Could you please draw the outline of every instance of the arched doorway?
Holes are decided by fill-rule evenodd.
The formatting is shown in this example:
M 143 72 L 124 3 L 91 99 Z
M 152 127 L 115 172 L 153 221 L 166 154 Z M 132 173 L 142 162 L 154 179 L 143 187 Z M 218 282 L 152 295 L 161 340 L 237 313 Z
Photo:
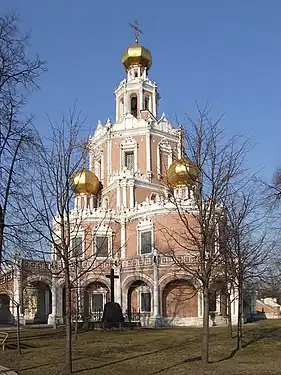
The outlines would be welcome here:
M 128 294 L 127 307 L 128 305 L 127 313 L 130 318 L 135 314 L 145 314 L 150 315 L 152 311 L 152 293 L 151 289 L 148 284 L 140 280 L 138 280 L 133 282 L 130 286 L 128 290 Z
M 225 286 L 225 282 L 217 281 L 212 284 L 210 288 L 209 295 L 209 307 L 210 313 L 213 313 L 217 315 L 226 316 L 227 314 L 227 291 Z
M 49 287 L 45 282 L 39 281 L 35 281 L 30 283 L 25 287 L 23 292 L 24 310 L 24 314 L 26 323 L 33 324 L 33 323 L 38 324 L 46 324 L 48 321 L 48 317 L 50 313 L 51 315 L 52 309 L 52 300 L 51 291 Z
M 85 287 L 84 294 L 84 316 L 93 321 L 98 321 L 102 319 L 103 311 L 105 303 L 110 302 L 110 296 L 108 287 L 104 283 L 100 282 L 92 282 Z
M 10 297 L 6 294 L 2 293 L 4 294 L 0 294 L 0 323 L 1 325 L 5 325 L 13 323 L 13 315 L 11 314 L 10 307 Z
M 186 280 L 182 279 L 178 279 L 170 282 L 166 285 L 163 291 L 163 297 L 162 301 L 163 305 L 163 316 L 170 318 L 175 318 L 198 317 L 198 312 L 197 291 L 194 285 L 190 282 Z

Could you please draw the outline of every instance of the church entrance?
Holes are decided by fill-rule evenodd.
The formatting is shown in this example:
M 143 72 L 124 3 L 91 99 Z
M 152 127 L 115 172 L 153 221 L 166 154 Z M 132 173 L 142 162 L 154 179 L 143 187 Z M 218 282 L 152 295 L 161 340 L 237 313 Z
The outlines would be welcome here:
M 186 280 L 181 279 L 172 281 L 166 285 L 163 291 L 163 317 L 175 318 L 196 317 L 198 316 L 197 303 L 197 293 L 196 289 L 193 284 Z
M 0 294 L 0 324 L 3 325 L 12 324 L 13 322 L 13 315 L 11 314 L 10 307 L 10 297 L 6 294 Z
M 84 292 L 84 316 L 93 321 L 98 321 L 102 320 L 103 311 L 105 303 L 110 302 L 110 296 L 108 287 L 104 284 L 100 282 L 94 282 L 87 285 Z
M 144 281 L 138 280 L 132 283 L 128 290 L 128 308 L 127 312 L 129 319 L 134 319 L 134 315 L 139 314 L 146 315 L 150 316 L 152 309 L 152 293 L 150 288 Z
M 25 288 L 23 292 L 24 312 L 25 320 L 27 324 L 46 324 L 48 321 L 48 317 L 51 312 L 52 301 L 51 298 L 51 291 L 48 285 L 41 281 L 36 281 L 28 284 Z
M 209 306 L 210 312 L 218 315 L 225 316 L 227 315 L 227 292 L 225 287 L 225 283 L 219 281 L 213 283 L 210 288 L 209 299 Z

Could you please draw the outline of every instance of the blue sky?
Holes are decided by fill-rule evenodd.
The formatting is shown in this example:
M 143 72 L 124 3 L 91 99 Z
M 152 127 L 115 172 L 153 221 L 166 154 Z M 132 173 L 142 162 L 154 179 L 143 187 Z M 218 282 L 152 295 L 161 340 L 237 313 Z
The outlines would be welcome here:
M 134 40 L 127 22 L 138 19 L 144 32 L 140 42 L 151 50 L 154 62 L 149 77 L 158 83 L 161 96 L 160 111 L 164 111 L 173 122 L 176 116 L 182 119 L 185 112 L 194 113 L 195 101 L 204 104 L 211 100 L 214 116 L 225 112 L 222 125 L 230 135 L 243 134 L 254 138 L 255 146 L 248 159 L 249 165 L 254 169 L 259 169 L 261 177 L 269 179 L 276 167 L 281 164 L 281 26 L 280 18 L 281 6 L 280 0 L 176 0 L 172 1 L 154 0 L 149 1 L 117 0 L 98 1 L 92 0 L 1 0 L 1 11 L 16 11 L 20 13 L 22 31 L 31 31 L 32 38 L 31 54 L 37 52 L 47 61 L 48 72 L 40 79 L 41 91 L 31 95 L 27 110 L 35 114 L 35 123 L 42 132 L 47 128 L 47 114 L 56 120 L 77 101 L 77 107 L 87 119 L 87 127 L 92 132 L 100 118 L 104 123 L 108 117 L 114 119 L 114 101 L 113 90 L 124 77 L 124 71 L 121 62 L 122 51 Z

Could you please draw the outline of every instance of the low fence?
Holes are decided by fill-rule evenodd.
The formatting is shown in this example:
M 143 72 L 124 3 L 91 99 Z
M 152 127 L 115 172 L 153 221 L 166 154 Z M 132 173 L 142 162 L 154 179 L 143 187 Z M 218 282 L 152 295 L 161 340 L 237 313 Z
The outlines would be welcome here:
M 86 322 L 84 321 L 93 322 L 101 322 L 103 319 L 103 312 L 102 310 L 99 310 L 95 311 L 91 311 L 89 315 L 80 314 L 72 316 L 72 321 L 74 322 L 78 321 L 79 322 Z M 129 313 L 127 312 L 123 314 L 124 320 L 125 322 L 129 322 L 136 323 L 140 322 L 142 317 L 146 317 L 149 315 L 144 313 L 138 312 L 133 312 Z

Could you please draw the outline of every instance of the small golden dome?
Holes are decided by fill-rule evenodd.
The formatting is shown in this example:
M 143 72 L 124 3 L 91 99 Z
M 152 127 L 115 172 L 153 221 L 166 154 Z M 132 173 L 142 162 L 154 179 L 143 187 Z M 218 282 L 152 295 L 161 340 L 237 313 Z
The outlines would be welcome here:
M 72 187 L 73 191 L 77 194 L 86 194 L 97 195 L 100 187 L 100 183 L 99 180 L 95 174 L 95 173 L 85 168 L 83 168 L 75 174 L 72 180 Z
M 150 51 L 142 46 L 138 44 L 134 44 L 136 45 L 129 46 L 123 54 L 122 57 L 122 62 L 126 70 L 127 70 L 133 65 L 140 65 L 147 68 L 148 71 L 151 66 L 152 62 L 152 57 Z
M 183 158 L 184 159 L 177 160 L 173 162 L 170 166 L 167 171 L 167 180 L 170 185 L 174 188 L 186 185 L 194 185 L 195 181 L 198 179 L 199 175 L 198 170 L 193 162 L 190 160 Z

